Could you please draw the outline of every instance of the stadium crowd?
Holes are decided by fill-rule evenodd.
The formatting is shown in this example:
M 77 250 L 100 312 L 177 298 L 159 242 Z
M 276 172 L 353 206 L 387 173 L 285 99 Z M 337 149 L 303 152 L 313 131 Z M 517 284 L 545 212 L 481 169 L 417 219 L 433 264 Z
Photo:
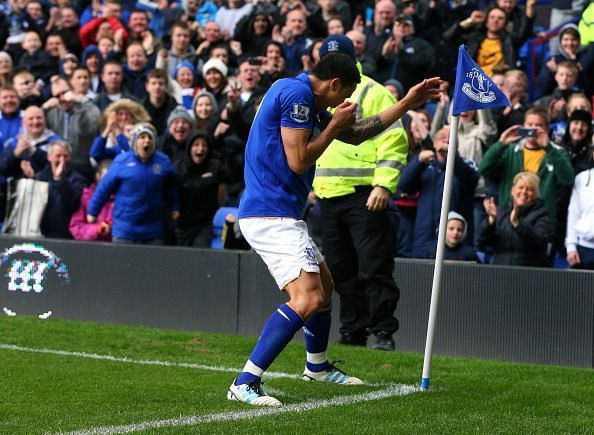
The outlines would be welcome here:
M 352 42 L 363 73 L 381 83 L 398 99 L 423 78 L 437 76 L 453 84 L 459 43 L 465 44 L 470 55 L 507 95 L 511 106 L 461 113 L 452 204 L 446 238 L 448 259 L 550 267 L 559 259 L 574 267 L 594 268 L 594 186 L 592 107 L 594 88 L 594 26 L 578 26 L 578 19 L 591 23 L 594 7 L 586 1 L 552 0 L 547 8 L 538 8 L 539 0 L 527 0 L 522 7 L 514 0 L 401 0 L 355 1 L 333 0 L 202 0 L 9 0 L 0 4 L 0 164 L 0 216 L 4 216 L 3 233 L 89 240 L 210 247 L 213 219 L 219 207 L 237 207 L 242 192 L 244 150 L 251 125 L 264 93 L 277 79 L 310 71 L 319 59 L 319 46 L 328 35 L 346 35 Z M 445 92 L 438 103 L 427 102 L 401 119 L 409 142 L 408 161 L 389 204 L 396 257 L 434 258 L 447 151 L 451 95 Z M 528 40 L 556 30 L 549 44 L 540 46 L 548 54 L 530 83 L 522 48 Z M 324 231 L 314 191 L 305 216 L 313 230 Z M 232 235 L 234 217 L 227 215 Z M 536 20 L 548 25 L 537 29 Z

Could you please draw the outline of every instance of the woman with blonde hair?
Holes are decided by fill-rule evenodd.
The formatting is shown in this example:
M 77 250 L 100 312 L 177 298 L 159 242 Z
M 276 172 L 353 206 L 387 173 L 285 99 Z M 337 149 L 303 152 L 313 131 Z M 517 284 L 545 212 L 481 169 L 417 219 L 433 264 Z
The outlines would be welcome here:
M 543 200 L 539 198 L 540 179 L 536 174 L 529 172 L 520 172 L 514 176 L 511 192 L 511 202 L 501 209 L 497 207 L 493 198 L 485 198 L 484 205 L 487 216 L 482 224 L 478 242 L 480 250 L 484 250 L 488 246 L 492 246 L 494 250 L 493 264 L 539 267 L 551 267 L 548 255 L 548 249 L 554 239 L 555 227 L 553 222 L 549 215 Z
M 106 158 L 113 159 L 119 154 L 129 150 L 129 135 L 130 131 L 134 125 L 140 122 L 150 122 L 151 118 L 147 111 L 139 104 L 132 100 L 124 98 L 110 104 L 103 113 L 101 121 L 101 132 L 95 139 L 92 145 L 90 153 L 91 159 L 97 163 Z

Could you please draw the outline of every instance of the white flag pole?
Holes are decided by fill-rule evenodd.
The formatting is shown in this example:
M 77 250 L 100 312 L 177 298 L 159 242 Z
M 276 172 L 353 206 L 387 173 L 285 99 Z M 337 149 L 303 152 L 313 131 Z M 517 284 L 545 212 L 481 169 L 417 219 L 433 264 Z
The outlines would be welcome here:
M 446 227 L 452 187 L 455 158 L 457 149 L 459 117 L 453 115 L 450 130 L 447 160 L 441 210 L 435 263 L 429 316 L 421 384 L 421 388 L 425 390 L 429 388 L 430 380 L 432 353 L 433 343 L 440 290 L 445 242 Z

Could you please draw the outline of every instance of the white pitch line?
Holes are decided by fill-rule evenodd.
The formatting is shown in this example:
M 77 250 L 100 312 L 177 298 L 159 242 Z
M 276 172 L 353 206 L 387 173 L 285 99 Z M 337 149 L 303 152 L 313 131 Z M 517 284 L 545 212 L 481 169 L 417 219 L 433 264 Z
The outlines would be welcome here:
M 152 366 L 175 367 L 234 373 L 239 373 L 242 369 L 217 366 L 212 366 L 192 363 L 174 362 L 158 360 L 139 360 L 126 357 L 117 357 L 110 355 L 99 354 L 71 351 L 43 348 L 36 348 L 0 343 L 0 349 L 25 352 L 48 354 L 63 356 L 78 357 L 82 358 L 114 362 L 135 364 Z M 292 374 L 280 372 L 266 372 L 266 378 L 278 378 L 301 379 L 301 375 Z
M 297 413 L 335 406 L 339 406 L 379 400 L 399 396 L 403 396 L 422 391 L 419 386 L 405 385 L 394 385 L 389 388 L 382 390 L 345 396 L 337 396 L 330 399 L 309 401 L 275 408 L 256 408 L 243 411 L 227 412 L 198 416 L 189 416 L 172 419 L 150 421 L 127 425 L 115 426 L 104 426 L 67 433 L 67 435 L 106 435 L 128 433 L 146 430 L 186 426 L 195 426 L 208 423 L 247 420 L 267 416 L 289 413 Z

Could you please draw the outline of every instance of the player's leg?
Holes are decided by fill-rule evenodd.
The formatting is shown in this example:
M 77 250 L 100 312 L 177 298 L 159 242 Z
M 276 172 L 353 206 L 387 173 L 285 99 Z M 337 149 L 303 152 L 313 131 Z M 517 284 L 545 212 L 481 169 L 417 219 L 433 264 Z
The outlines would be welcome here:
M 307 233 L 307 228 L 303 222 L 288 219 L 240 220 L 242 233 L 267 265 L 280 288 L 286 290 L 290 297 L 289 302 L 280 306 L 268 319 L 249 359 L 241 372 L 229 389 L 228 398 L 256 405 L 278 406 L 281 402 L 266 395 L 261 388 L 261 377 L 299 329 L 304 325 L 304 320 L 320 309 L 324 302 L 324 294 L 319 274 L 319 266 L 316 260 L 316 252 Z
M 361 380 L 355 377 L 348 375 L 329 362 L 327 356 L 327 351 L 331 322 L 332 295 L 334 286 L 331 274 L 325 261 L 320 262 L 320 270 L 319 279 L 322 289 L 323 301 L 318 311 L 312 315 L 306 320 L 304 329 L 306 346 L 306 365 L 303 377 L 305 381 L 317 381 L 353 385 L 362 384 Z

